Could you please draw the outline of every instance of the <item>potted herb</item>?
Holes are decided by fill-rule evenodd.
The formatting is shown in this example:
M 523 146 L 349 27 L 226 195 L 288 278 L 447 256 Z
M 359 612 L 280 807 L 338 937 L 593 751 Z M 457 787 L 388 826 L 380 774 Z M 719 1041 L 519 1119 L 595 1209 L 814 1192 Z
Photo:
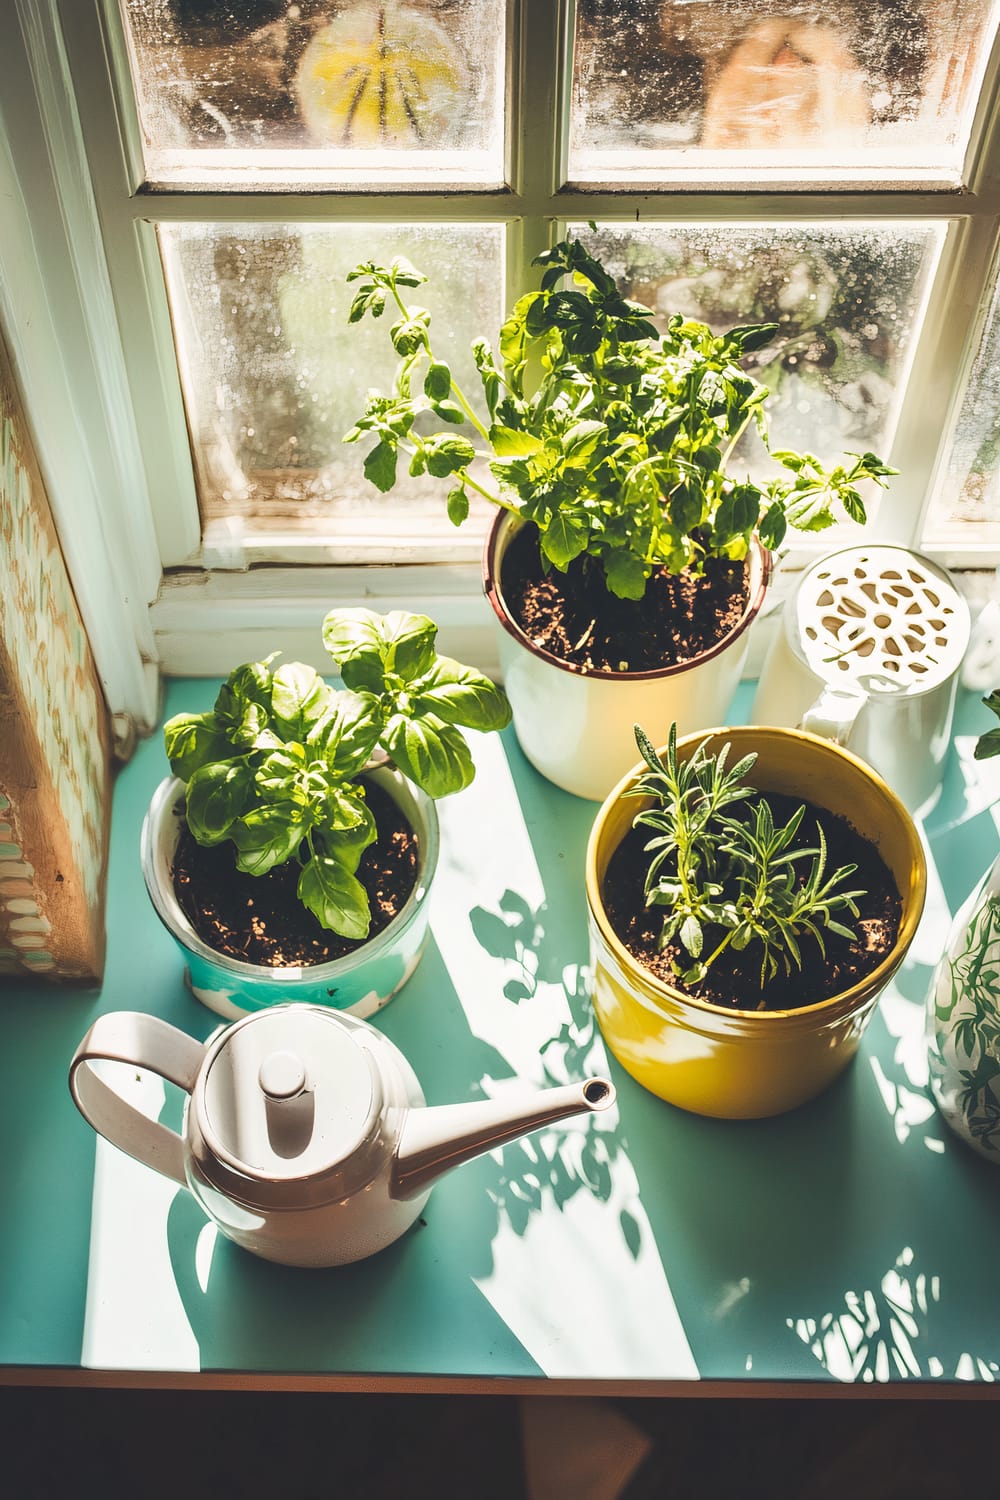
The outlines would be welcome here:
M 577 794 L 601 798 L 634 759 L 633 722 L 694 727 L 723 722 L 745 658 L 748 626 L 763 601 L 772 550 L 780 546 L 789 525 L 811 532 L 830 526 L 839 512 L 863 523 L 866 513 L 858 485 L 896 472 L 868 452 L 829 470 L 811 455 L 771 449 L 778 473 L 762 483 L 733 473 L 736 444 L 752 422 L 767 443 L 766 390 L 740 363 L 771 340 L 776 324 L 737 327 L 718 337 L 705 325 L 674 315 L 661 335 L 648 309 L 622 297 L 612 276 L 577 240 L 566 240 L 540 256 L 541 287 L 518 300 L 501 331 L 498 360 L 484 338 L 472 346 L 483 398 L 478 412 L 431 341 L 429 314 L 407 298 L 427 278 L 404 260 L 359 265 L 348 278 L 358 284 L 349 319 L 395 314 L 388 333 L 399 359 L 392 393 L 369 392 L 364 413 L 344 441 L 375 440 L 363 464 L 367 478 L 383 492 L 394 487 L 401 455 L 413 474 L 448 481 L 448 516 L 460 525 L 475 493 L 499 507 L 485 553 L 485 588 L 501 626 L 501 659 L 519 741 L 530 759 L 549 778 Z
M 192 989 L 198 998 L 229 1019 L 282 1000 L 303 998 L 368 1016 L 392 996 L 415 969 L 427 930 L 427 895 L 436 861 L 439 834 L 433 800 L 461 790 L 473 780 L 475 766 L 462 728 L 496 731 L 509 722 L 510 710 L 502 690 L 481 674 L 435 651 L 436 625 L 425 616 L 396 611 L 382 617 L 365 609 L 336 609 L 325 617 L 322 639 L 345 686 L 335 690 L 310 666 L 296 662 L 273 666 L 274 657 L 236 667 L 223 685 L 210 713 L 176 715 L 164 726 L 164 740 L 172 772 L 155 793 L 142 833 L 143 872 L 156 911 L 187 954 Z
M 928 993 L 927 1034 L 930 1087 L 942 1117 L 961 1140 L 989 1161 L 1000 1162 L 1000 858 L 998 854 L 955 914 Z M 1000 754 L 1000 726 L 979 734 L 973 758 L 984 761 Z M 1000 719 L 1000 690 L 994 690 L 981 702 Z
M 643 761 L 612 791 L 597 815 L 586 858 L 595 1011 L 608 1043 L 627 1070 L 655 1094 L 697 1113 L 739 1118 L 778 1114 L 820 1093 L 850 1060 L 883 988 L 904 958 L 922 910 L 926 883 L 924 854 L 912 820 L 893 792 L 863 761 L 830 742 L 796 730 L 751 726 L 678 739 L 674 725 L 662 753 L 636 730 Z

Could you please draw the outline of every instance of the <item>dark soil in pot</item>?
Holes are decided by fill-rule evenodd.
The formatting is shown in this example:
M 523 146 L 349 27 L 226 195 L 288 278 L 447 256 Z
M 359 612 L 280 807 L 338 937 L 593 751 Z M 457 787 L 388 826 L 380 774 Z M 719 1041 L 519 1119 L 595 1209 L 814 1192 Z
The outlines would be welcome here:
M 251 876 L 235 869 L 236 848 L 228 842 L 211 847 L 200 846 L 183 824 L 173 863 L 174 889 L 182 909 L 199 936 L 216 951 L 236 960 L 267 967 L 313 966 L 335 960 L 362 947 L 364 942 L 344 938 L 322 927 L 295 895 L 300 865 L 294 859 L 262 876 Z M 401 911 L 416 884 L 418 869 L 418 837 L 395 801 L 378 785 L 366 781 L 366 795 L 380 834 L 365 852 L 355 873 L 370 895 L 371 913 L 370 941 Z
M 642 600 L 622 600 L 607 592 L 601 568 L 579 557 L 563 572 L 543 570 L 535 527 L 521 527 L 511 540 L 503 559 L 500 582 L 507 609 L 529 640 L 571 666 L 584 670 L 646 672 L 683 664 L 718 645 L 741 621 L 749 601 L 749 570 L 746 562 L 707 558 L 704 575 L 672 574 L 661 568 L 653 571 Z
M 786 977 L 782 969 L 760 990 L 760 946 L 755 943 L 742 953 L 728 949 L 713 963 L 705 979 L 694 985 L 682 984 L 671 966 L 675 960 L 684 970 L 693 962 L 677 940 L 661 951 L 658 944 L 666 908 L 645 906 L 644 883 L 649 860 L 643 849 L 653 830 L 646 828 L 631 829 L 610 859 L 602 891 L 606 912 L 616 935 L 637 961 L 674 989 L 716 1006 L 749 1010 L 792 1010 L 827 1000 L 856 984 L 875 969 L 893 949 L 902 919 L 902 906 L 895 883 L 876 848 L 844 819 L 809 805 L 799 831 L 799 843 L 814 845 L 817 815 L 827 840 L 827 873 L 852 863 L 859 867 L 846 881 L 846 889 L 864 889 L 867 894 L 858 900 L 859 919 L 844 911 L 837 918 L 857 933 L 854 942 L 834 933 L 823 932 L 826 957 L 808 934 L 800 942 L 803 967 Z M 786 824 L 802 800 L 768 792 L 767 799 L 777 824 Z M 706 930 L 706 954 L 723 938 L 723 928 Z

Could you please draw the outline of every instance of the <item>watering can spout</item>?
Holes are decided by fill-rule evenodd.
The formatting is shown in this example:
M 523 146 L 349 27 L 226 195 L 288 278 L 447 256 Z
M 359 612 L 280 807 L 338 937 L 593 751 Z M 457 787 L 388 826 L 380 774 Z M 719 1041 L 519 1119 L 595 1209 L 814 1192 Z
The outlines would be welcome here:
M 536 1092 L 510 1100 L 504 1099 L 411 1109 L 406 1117 L 394 1164 L 391 1190 L 393 1198 L 410 1198 L 430 1187 L 443 1173 L 483 1153 L 502 1146 L 519 1137 L 575 1115 L 608 1109 L 615 1101 L 615 1089 L 607 1078 L 593 1077 L 582 1082 Z

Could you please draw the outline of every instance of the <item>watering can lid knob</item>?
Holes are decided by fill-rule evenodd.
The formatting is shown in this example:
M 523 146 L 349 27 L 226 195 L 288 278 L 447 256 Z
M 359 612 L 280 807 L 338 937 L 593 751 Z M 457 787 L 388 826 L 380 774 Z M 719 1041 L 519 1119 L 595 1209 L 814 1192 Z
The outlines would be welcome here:
M 298 1055 L 288 1050 L 279 1050 L 268 1054 L 260 1064 L 258 1079 L 262 1091 L 270 1100 L 281 1101 L 294 1099 L 308 1088 L 308 1075 L 304 1064 Z

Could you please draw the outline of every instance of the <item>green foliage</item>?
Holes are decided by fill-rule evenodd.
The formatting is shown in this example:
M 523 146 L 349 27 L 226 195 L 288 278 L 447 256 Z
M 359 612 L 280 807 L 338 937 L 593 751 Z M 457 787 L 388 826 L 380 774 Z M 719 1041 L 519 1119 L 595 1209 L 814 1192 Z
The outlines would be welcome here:
M 979 760 L 990 758 L 1000 753 L 1000 727 L 996 727 L 985 732 L 978 738 L 974 751 L 974 759 Z M 996 717 L 1000 718 L 1000 690 L 994 690 L 989 696 L 980 700 Z
M 612 276 L 577 240 L 565 240 L 535 259 L 542 271 L 539 289 L 520 298 L 500 331 L 499 364 L 485 339 L 473 347 L 487 414 L 482 421 L 430 343 L 428 313 L 405 302 L 401 291 L 427 279 L 401 258 L 386 267 L 368 261 L 347 277 L 359 283 L 349 319 L 380 315 L 391 300 L 400 314 L 389 333 L 399 359 L 392 396 L 370 391 L 363 415 L 343 440 L 355 443 L 370 434 L 377 439 L 364 464 L 367 477 L 383 492 L 394 486 L 398 452 L 409 455 L 409 472 L 456 479 L 448 497 L 448 515 L 456 525 L 467 516 L 469 488 L 536 525 L 545 562 L 563 572 L 581 555 L 601 567 L 608 589 L 620 597 L 641 598 L 652 567 L 700 572 L 709 557 L 743 558 L 756 529 L 767 548 L 779 548 L 789 525 L 810 532 L 832 525 L 840 511 L 863 523 L 866 511 L 857 486 L 897 472 L 868 452 L 828 471 L 813 455 L 778 449 L 771 455 L 786 472 L 762 484 L 729 476 L 726 465 L 750 421 L 767 441 L 766 390 L 739 362 L 771 340 L 776 324 L 749 325 L 716 337 L 707 325 L 674 315 L 661 337 L 647 308 L 622 297 Z M 478 434 L 498 489 L 491 491 L 469 472 L 478 450 L 453 432 L 426 435 L 415 419 L 428 410 L 449 424 L 469 423 Z
M 676 973 L 686 984 L 697 984 L 725 949 L 760 948 L 760 989 L 781 970 L 787 974 L 802 967 L 801 941 L 808 938 L 825 954 L 824 933 L 830 931 L 852 939 L 855 935 L 835 914 L 846 911 L 858 916 L 857 900 L 865 892 L 842 887 L 857 865 L 846 865 L 826 875 L 826 839 L 818 823 L 815 847 L 797 841 L 806 808 L 801 805 L 784 826 L 776 828 L 770 806 L 744 779 L 757 758 L 751 753 L 729 768 L 729 744 L 710 756 L 704 743 L 684 762 L 676 754 L 676 725 L 671 726 L 665 761 L 661 759 L 640 726 L 635 727 L 637 743 L 648 768 L 629 795 L 652 797 L 652 805 L 637 813 L 633 825 L 654 830 L 644 849 L 650 858 L 645 883 L 646 905 L 668 908 L 660 937 L 661 949 L 677 939 L 691 963 L 673 965 Z M 726 810 L 743 802 L 743 817 Z
M 165 748 L 174 774 L 186 783 L 186 819 L 193 837 L 203 846 L 232 841 L 238 870 L 260 876 L 294 858 L 299 864 L 298 897 L 323 926 L 354 940 L 368 936 L 370 918 L 368 896 L 355 874 L 364 851 L 378 836 L 360 776 L 378 749 L 388 754 L 402 772 L 433 799 L 454 793 L 470 783 L 475 771 L 462 729 L 497 730 L 509 723 L 510 709 L 503 691 L 476 670 L 435 652 L 436 624 L 425 616 L 398 611 L 381 616 L 365 609 L 336 609 L 325 617 L 322 639 L 345 686 L 335 690 L 310 666 L 292 661 L 271 670 L 275 657 L 237 667 L 222 686 L 211 713 L 175 715 L 164 727 Z

